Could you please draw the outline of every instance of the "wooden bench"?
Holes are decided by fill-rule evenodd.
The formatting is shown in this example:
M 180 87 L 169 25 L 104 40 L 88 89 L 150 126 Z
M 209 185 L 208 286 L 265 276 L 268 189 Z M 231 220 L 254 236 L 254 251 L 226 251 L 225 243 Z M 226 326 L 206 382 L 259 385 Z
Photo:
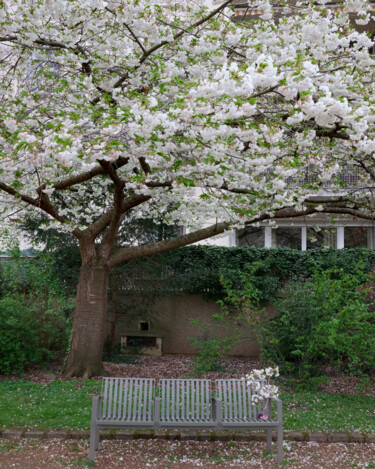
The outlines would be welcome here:
M 94 460 L 99 449 L 100 429 L 104 428 L 185 429 L 237 430 L 242 429 L 265 430 L 267 435 L 267 449 L 271 451 L 272 441 L 272 431 L 277 430 L 277 461 L 282 462 L 283 455 L 282 401 L 275 398 L 276 408 L 270 418 L 265 420 L 257 418 L 264 406 L 264 401 L 256 405 L 252 404 L 252 396 L 256 391 L 251 390 L 245 380 L 237 379 L 216 380 L 215 384 L 216 392 L 211 391 L 211 380 L 201 379 L 161 379 L 159 387 L 155 387 L 155 379 L 127 378 L 103 378 L 101 396 L 93 396 L 91 424 L 89 458 Z

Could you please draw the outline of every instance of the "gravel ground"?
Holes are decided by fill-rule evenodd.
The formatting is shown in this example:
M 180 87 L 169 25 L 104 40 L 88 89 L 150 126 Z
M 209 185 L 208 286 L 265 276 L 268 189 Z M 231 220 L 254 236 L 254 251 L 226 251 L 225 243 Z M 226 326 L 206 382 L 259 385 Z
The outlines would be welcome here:
M 144 356 L 137 359 L 138 364 L 123 364 L 105 363 L 106 376 L 155 378 L 156 380 L 162 378 L 177 378 L 192 377 L 192 358 L 188 356 L 178 355 L 164 355 L 160 357 Z M 358 377 L 350 377 L 342 375 L 338 371 L 327 368 L 326 373 L 330 380 L 320 385 L 320 390 L 329 393 L 340 393 L 353 394 L 359 392 L 369 396 L 375 396 L 375 379 L 365 381 Z M 213 380 L 223 378 L 239 378 L 246 375 L 253 369 L 257 369 L 262 368 L 262 364 L 259 360 L 242 357 L 230 357 L 226 363 L 226 372 L 209 372 L 198 377 Z M 42 384 L 47 384 L 56 380 L 65 380 L 62 374 L 58 367 L 48 372 L 36 369 L 26 372 L 23 379 Z M 13 380 L 19 380 L 19 376 L 11 376 L 0 376 L 0 380 L 4 379 Z M 96 378 L 100 381 L 101 377 Z
M 18 468 L 23 469 L 52 469 L 86 467 L 95 467 L 99 469 L 141 469 L 148 468 L 163 469 L 215 468 L 260 468 L 268 469 L 280 467 L 275 462 L 272 455 L 266 452 L 264 443 L 260 442 L 243 443 L 239 442 L 207 442 L 185 441 L 145 440 L 122 441 L 116 440 L 101 442 L 101 448 L 95 464 L 87 460 L 88 442 L 83 440 L 45 440 L 23 439 L 16 441 L 0 440 L 0 469 Z M 342 469 L 351 468 L 375 468 L 375 444 L 325 444 L 294 442 L 285 444 L 285 459 L 283 465 L 292 468 L 306 469 L 335 468 Z

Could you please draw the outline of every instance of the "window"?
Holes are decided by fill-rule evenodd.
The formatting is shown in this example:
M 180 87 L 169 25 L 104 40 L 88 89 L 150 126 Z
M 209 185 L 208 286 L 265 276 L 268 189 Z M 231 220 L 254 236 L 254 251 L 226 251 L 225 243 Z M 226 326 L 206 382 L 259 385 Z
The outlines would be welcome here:
M 345 248 L 366 248 L 371 245 L 370 237 L 371 231 L 368 227 L 360 226 L 353 226 L 349 227 L 345 227 Z
M 280 227 L 272 231 L 274 235 L 273 240 L 273 247 L 284 248 L 301 249 L 301 228 L 297 227 Z
M 237 232 L 237 246 L 245 246 L 264 247 L 264 227 L 259 227 L 249 226 Z
M 308 227 L 307 230 L 307 234 L 306 245 L 307 249 L 318 248 L 337 248 L 337 232 L 336 228 L 312 228 Z
M 155 348 L 157 345 L 157 338 L 155 337 L 132 336 L 127 336 L 126 339 L 126 346 L 128 347 L 141 348 Z
M 335 227 L 303 226 L 298 227 L 294 226 L 280 226 L 276 228 L 266 227 L 247 227 L 237 232 L 237 246 L 248 246 L 272 248 L 310 249 L 317 248 L 331 248 L 335 249 L 348 248 L 366 248 L 375 249 L 375 228 L 370 226 L 347 226 L 339 225 Z
M 148 321 L 140 321 L 139 324 L 139 331 L 149 331 L 149 325 L 150 325 Z

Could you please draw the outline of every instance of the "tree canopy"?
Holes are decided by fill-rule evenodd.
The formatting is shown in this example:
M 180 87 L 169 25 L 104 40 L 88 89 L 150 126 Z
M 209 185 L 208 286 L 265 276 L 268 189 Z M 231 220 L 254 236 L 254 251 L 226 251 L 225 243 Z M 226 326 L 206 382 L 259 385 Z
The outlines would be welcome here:
M 1 34 L 1 140 L 0 185 L 4 218 L 27 205 L 46 211 L 50 220 L 79 235 L 89 226 L 97 233 L 123 218 L 150 217 L 195 228 L 210 219 L 236 224 L 267 218 L 283 207 L 301 208 L 301 203 L 323 184 L 338 175 L 349 164 L 359 165 L 368 184 L 374 176 L 372 169 L 374 144 L 373 60 L 367 49 L 373 45 L 367 36 L 349 28 L 346 9 L 338 13 L 311 7 L 281 19 L 276 23 L 268 11 L 259 22 L 233 24 L 230 9 L 222 7 L 210 12 L 197 2 L 169 2 L 163 6 L 146 1 L 7 1 L 0 8 Z M 313 166 L 315 181 L 301 183 L 301 175 Z

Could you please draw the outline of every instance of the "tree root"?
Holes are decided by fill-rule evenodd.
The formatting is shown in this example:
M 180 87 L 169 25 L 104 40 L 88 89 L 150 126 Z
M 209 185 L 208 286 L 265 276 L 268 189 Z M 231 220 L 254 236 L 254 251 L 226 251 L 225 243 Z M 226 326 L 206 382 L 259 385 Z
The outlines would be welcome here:
M 65 378 L 72 378 L 76 377 L 84 379 L 87 379 L 98 376 L 102 376 L 106 373 L 103 365 L 92 366 L 76 365 L 68 365 L 64 375 Z

